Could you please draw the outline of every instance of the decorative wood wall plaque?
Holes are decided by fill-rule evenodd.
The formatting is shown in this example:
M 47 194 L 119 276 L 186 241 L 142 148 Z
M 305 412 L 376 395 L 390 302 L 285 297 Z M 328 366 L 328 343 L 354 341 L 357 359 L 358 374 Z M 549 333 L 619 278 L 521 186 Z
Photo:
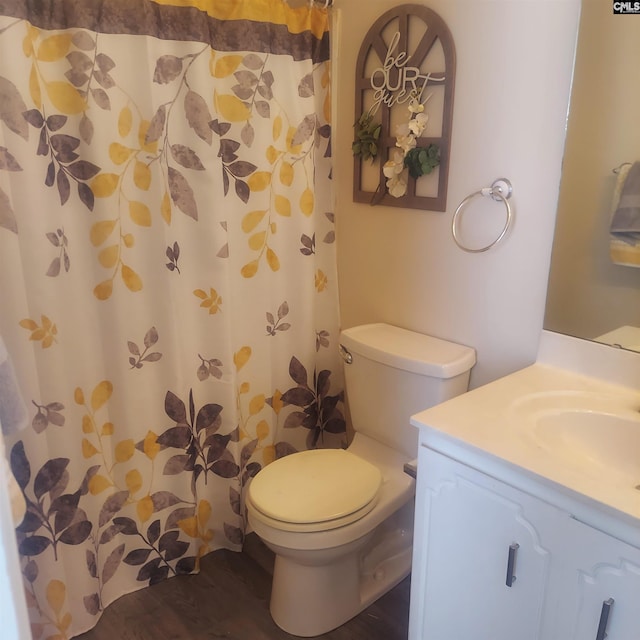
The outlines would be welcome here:
M 355 128 L 354 155 L 354 201 L 375 204 L 440 211 L 445 211 L 449 168 L 455 74 L 455 49 L 452 36 L 446 24 L 438 14 L 423 5 L 409 4 L 399 6 L 383 14 L 370 28 L 360 48 L 356 68 Z

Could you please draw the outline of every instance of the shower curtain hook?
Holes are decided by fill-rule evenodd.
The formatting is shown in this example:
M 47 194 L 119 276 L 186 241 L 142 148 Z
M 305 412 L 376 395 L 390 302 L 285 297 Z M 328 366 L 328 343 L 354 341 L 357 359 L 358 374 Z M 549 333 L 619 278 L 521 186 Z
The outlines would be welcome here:
M 621 164 L 612 170 L 612 171 L 614 174 L 618 174 L 625 166 L 633 164 L 629 162 L 624 162 Z

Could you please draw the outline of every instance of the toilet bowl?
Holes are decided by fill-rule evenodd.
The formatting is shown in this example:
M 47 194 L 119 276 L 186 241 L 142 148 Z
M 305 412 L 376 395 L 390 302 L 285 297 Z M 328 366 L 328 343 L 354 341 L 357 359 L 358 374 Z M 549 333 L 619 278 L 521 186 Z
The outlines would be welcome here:
M 351 328 L 340 333 L 340 350 L 345 361 L 345 385 L 355 436 L 347 450 L 317 450 L 294 453 L 263 468 L 252 480 L 247 495 L 248 520 L 251 528 L 276 555 L 270 609 L 274 621 L 286 632 L 301 637 L 318 636 L 345 623 L 410 574 L 412 548 L 414 479 L 404 472 L 404 464 L 417 458 L 417 430 L 410 426 L 409 416 L 467 390 L 470 370 L 475 362 L 475 351 L 470 348 L 381 323 Z
M 263 472 L 255 477 L 249 490 L 247 502 L 250 524 L 253 530 L 276 555 L 270 610 L 275 623 L 290 634 L 304 637 L 317 636 L 342 624 L 361 611 L 409 574 L 411 561 L 413 500 L 415 481 L 402 470 L 407 457 L 361 434 L 357 434 L 348 450 L 317 450 L 291 455 L 276 462 L 285 464 L 289 458 L 301 458 L 296 481 L 283 484 L 283 494 L 275 500 L 263 498 L 282 476 L 298 465 L 297 461 L 281 470 L 273 463 L 264 469 L 264 482 L 258 482 Z M 307 487 L 312 487 L 304 514 L 299 514 L 294 505 Z M 315 460 L 305 460 L 303 454 L 317 454 Z M 293 510 L 289 511 L 284 503 L 290 499 Z M 386 521 L 384 531 L 376 530 Z M 397 511 L 394 521 L 386 522 Z M 327 506 L 337 502 L 338 508 Z M 326 461 L 324 474 L 321 466 Z

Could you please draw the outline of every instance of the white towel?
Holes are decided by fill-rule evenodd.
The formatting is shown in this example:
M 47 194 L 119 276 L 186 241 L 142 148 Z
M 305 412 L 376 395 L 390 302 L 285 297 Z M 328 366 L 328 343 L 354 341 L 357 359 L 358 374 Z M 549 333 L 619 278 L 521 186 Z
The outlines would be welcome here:
M 632 164 L 625 164 L 619 169 L 613 199 L 613 213 L 610 226 L 610 259 L 616 264 L 640 268 L 640 161 Z

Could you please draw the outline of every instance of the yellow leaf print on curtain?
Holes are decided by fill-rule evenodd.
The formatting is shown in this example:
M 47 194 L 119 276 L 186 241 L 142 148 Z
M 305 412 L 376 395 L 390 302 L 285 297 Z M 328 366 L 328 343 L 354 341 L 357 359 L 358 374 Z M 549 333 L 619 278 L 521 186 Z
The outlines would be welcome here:
M 42 315 L 40 326 L 36 321 L 27 318 L 22 320 L 19 322 L 20 326 L 32 332 L 31 333 L 29 339 L 33 341 L 39 341 L 43 349 L 51 347 L 56 340 L 57 331 L 57 327 L 46 315 Z

